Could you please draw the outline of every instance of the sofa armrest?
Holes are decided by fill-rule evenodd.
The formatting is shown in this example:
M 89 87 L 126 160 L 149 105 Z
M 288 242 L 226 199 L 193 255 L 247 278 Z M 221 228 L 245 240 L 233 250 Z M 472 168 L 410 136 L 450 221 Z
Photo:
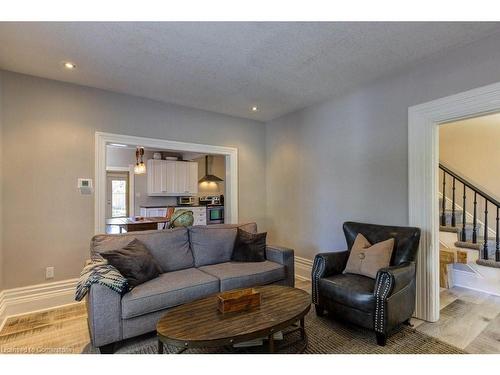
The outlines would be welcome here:
M 88 315 L 88 322 L 92 344 L 97 347 L 102 346 L 122 340 L 121 304 L 121 295 L 107 287 L 99 284 L 93 284 L 90 288 L 87 298 L 86 303 Z
M 345 251 L 322 253 L 316 255 L 314 261 L 311 274 L 312 288 L 312 300 L 314 304 L 319 304 L 319 279 L 342 273 L 345 268 L 349 254 L 349 251 Z
M 295 283 L 294 260 L 294 250 L 292 249 L 279 246 L 271 245 L 266 245 L 266 259 L 273 262 L 284 265 L 285 267 L 285 278 L 284 285 L 294 287 Z

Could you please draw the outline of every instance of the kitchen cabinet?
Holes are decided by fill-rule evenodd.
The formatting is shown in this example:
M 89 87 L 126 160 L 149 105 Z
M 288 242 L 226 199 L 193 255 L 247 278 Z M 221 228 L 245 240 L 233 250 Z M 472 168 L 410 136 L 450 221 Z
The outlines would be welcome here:
M 151 159 L 147 161 L 147 190 L 149 196 L 183 196 L 196 195 L 198 192 L 198 163 L 194 162 L 163 160 L 155 160 Z
M 167 213 L 168 207 L 141 207 L 140 210 L 140 216 L 145 217 L 166 217 Z
M 193 212 L 193 225 L 207 225 L 207 208 L 204 206 L 179 206 L 174 208 L 174 212 L 180 209 L 185 210 L 189 210 Z M 164 217 L 167 215 L 168 207 L 141 207 L 140 212 L 141 216 L 146 217 Z M 159 224 L 157 229 L 163 229 L 163 224 Z
M 202 206 L 188 206 L 184 207 L 177 207 L 176 210 L 179 209 L 187 209 L 192 211 L 193 212 L 193 216 L 194 222 L 193 220 L 193 225 L 206 225 L 207 223 L 207 211 L 206 207 Z

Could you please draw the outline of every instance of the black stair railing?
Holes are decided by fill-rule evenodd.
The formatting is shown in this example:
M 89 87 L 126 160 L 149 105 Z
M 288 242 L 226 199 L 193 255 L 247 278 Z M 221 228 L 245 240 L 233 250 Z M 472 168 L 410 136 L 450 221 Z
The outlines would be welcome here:
M 496 243 L 495 260 L 498 262 L 500 262 L 500 244 L 499 225 L 499 207 L 497 204 L 496 217 Z
M 477 211 L 478 197 L 484 201 L 484 219 L 483 224 L 484 228 L 483 239 L 482 257 L 485 261 L 489 259 L 489 247 L 488 243 L 489 239 L 488 230 L 488 209 L 489 205 L 496 207 L 496 230 L 495 240 L 496 244 L 495 249 L 495 261 L 500 263 L 499 213 L 500 215 L 500 202 L 496 199 L 465 179 L 464 177 L 440 163 L 438 168 L 443 172 L 442 193 L 442 203 L 440 221 L 442 226 L 447 226 L 446 203 L 446 182 L 447 176 L 452 178 L 451 226 L 456 228 L 456 216 L 455 212 L 456 208 L 455 197 L 456 181 L 460 182 L 463 186 L 462 221 L 462 227 L 460 233 L 460 238 L 463 243 L 467 241 L 466 211 L 467 195 L 467 189 L 471 190 L 474 194 L 473 207 L 473 211 L 472 232 L 471 239 L 474 244 L 478 243 L 477 218 Z

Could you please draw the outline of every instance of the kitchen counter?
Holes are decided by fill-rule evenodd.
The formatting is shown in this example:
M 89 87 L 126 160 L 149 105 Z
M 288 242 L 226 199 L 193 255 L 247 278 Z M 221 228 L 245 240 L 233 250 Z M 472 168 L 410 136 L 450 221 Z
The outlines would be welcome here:
M 169 220 L 165 217 L 150 217 L 138 219 L 137 217 L 126 217 L 122 218 L 114 218 L 106 219 L 106 225 L 118 226 L 121 234 L 124 230 L 127 232 L 135 231 L 154 230 L 158 229 L 158 224 L 161 224 L 162 228 L 167 228 Z

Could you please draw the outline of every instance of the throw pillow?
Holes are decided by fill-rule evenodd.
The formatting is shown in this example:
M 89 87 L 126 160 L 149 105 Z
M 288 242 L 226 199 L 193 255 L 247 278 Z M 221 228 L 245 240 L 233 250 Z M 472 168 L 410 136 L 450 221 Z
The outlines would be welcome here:
M 372 278 L 376 278 L 376 275 L 379 269 L 389 266 L 394 245 L 394 238 L 389 239 L 372 245 L 362 234 L 358 234 L 352 247 L 344 273 L 349 273 L 363 275 Z
M 266 246 L 266 240 L 267 232 L 261 233 L 251 233 L 244 230 L 238 228 L 238 232 L 232 256 L 232 260 L 238 262 L 261 262 L 266 260 L 265 256 Z
M 130 289 L 134 287 L 159 276 L 161 269 L 157 262 L 153 257 L 148 249 L 141 241 L 135 239 L 120 249 L 102 252 L 99 254 L 104 258 L 124 276 L 128 281 Z

